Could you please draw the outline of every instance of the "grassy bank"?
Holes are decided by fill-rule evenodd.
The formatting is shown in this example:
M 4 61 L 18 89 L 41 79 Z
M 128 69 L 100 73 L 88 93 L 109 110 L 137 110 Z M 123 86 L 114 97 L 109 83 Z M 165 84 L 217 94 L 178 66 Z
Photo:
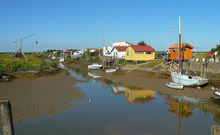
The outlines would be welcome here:
M 27 61 L 24 59 L 15 58 L 12 60 L 9 59 L 15 54 L 0 54 L 0 74 L 10 73 L 20 71 L 24 71 L 33 70 L 38 71 L 44 68 L 54 66 L 55 64 L 56 63 L 51 63 L 44 61 L 44 59 L 47 55 L 46 54 L 34 53 L 29 53 L 25 54 L 27 57 L 28 61 Z

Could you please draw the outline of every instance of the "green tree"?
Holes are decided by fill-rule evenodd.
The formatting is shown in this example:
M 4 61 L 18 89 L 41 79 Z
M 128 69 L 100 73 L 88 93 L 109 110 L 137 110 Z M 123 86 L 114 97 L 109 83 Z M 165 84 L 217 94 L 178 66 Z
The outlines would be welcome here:
M 144 43 L 146 42 L 141 40 L 140 43 L 139 41 L 137 45 L 147 45 L 147 43 Z
M 213 53 L 217 51 L 218 51 L 218 55 L 220 52 L 220 44 L 219 44 L 215 46 L 217 47 L 216 48 L 212 48 L 210 51 L 212 52 L 210 53 Z
M 216 48 L 212 48 L 210 52 L 213 53 L 216 51 Z

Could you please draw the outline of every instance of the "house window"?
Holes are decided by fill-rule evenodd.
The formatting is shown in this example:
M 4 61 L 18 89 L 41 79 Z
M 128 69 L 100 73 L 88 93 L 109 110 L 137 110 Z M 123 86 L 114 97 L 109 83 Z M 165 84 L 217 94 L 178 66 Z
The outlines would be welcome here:
M 173 52 L 176 52 L 176 49 L 173 49 Z
M 117 56 L 117 51 L 116 54 Z
M 146 52 L 146 54 L 152 54 L 152 52 Z
M 136 54 L 143 54 L 145 52 L 136 52 Z
M 129 51 L 127 51 L 127 56 L 129 56 Z

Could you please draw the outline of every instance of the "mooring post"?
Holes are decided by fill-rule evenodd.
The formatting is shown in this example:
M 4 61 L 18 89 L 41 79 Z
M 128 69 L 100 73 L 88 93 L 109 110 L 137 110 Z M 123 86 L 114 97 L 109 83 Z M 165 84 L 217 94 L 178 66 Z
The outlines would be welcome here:
M 12 116 L 11 106 L 9 101 L 7 100 L 3 100 L 5 101 L 0 101 L 0 120 L 2 128 L 2 134 L 5 135 L 14 135 L 14 130 Z

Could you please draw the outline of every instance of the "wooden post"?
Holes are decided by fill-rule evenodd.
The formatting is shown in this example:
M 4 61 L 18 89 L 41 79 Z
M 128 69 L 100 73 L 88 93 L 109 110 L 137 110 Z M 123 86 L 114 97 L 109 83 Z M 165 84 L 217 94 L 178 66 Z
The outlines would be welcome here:
M 2 129 L 2 134 L 5 135 L 14 135 L 14 130 L 12 117 L 11 106 L 9 101 L 7 100 L 3 100 L 5 101 L 0 101 L 0 115 L 1 115 L 0 117 Z

